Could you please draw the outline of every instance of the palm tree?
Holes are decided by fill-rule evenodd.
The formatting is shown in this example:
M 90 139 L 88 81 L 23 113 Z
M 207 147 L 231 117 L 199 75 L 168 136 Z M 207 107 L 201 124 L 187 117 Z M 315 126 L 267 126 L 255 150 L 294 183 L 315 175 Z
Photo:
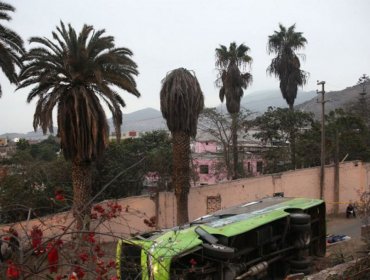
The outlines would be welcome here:
M 92 26 L 84 25 L 79 35 L 69 24 L 67 28 L 62 21 L 56 32 L 52 33 L 53 39 L 34 37 L 30 39 L 30 43 L 38 43 L 37 47 L 31 49 L 24 57 L 24 66 L 21 71 L 20 78 L 21 82 L 18 89 L 32 85 L 33 87 L 28 96 L 28 103 L 38 96 L 38 101 L 35 110 L 33 124 L 35 131 L 39 125 L 44 133 L 53 131 L 53 109 L 57 107 L 58 136 L 60 137 L 61 147 L 65 158 L 72 161 L 73 203 L 73 212 L 77 222 L 77 229 L 88 227 L 88 217 L 91 209 L 91 168 L 92 162 L 101 157 L 108 144 L 109 128 L 104 110 L 100 102 L 104 101 L 111 112 L 118 142 L 120 138 L 120 129 L 122 122 L 122 109 L 125 105 L 124 101 L 112 86 L 126 91 L 138 97 L 140 96 L 135 83 L 134 76 L 138 75 L 137 66 L 130 57 L 134 54 L 127 48 L 116 48 L 113 36 L 104 36 L 104 30 L 95 31 Z
M 188 196 L 190 184 L 190 137 L 195 137 L 197 130 L 197 123 L 199 115 L 204 106 L 204 98 L 199 84 L 195 76 L 190 72 L 182 67 L 169 72 L 162 82 L 162 88 L 160 92 L 160 98 L 162 115 L 166 119 L 167 125 L 172 134 L 173 148 L 173 178 L 172 178 L 177 204 L 177 222 L 180 226 L 188 221 Z
M 20 68 L 22 64 L 21 58 L 24 53 L 23 41 L 21 37 L 16 33 L 10 29 L 1 24 L 0 25 L 0 66 L 3 72 L 11 83 L 18 84 L 18 79 L 16 71 L 16 66 Z M 8 12 L 14 12 L 15 8 L 12 6 L 3 2 L 0 2 L 0 20 L 4 20 L 8 21 L 12 19 L 8 14 Z M 0 98 L 2 94 L 1 86 L 0 87 Z
M 274 34 L 268 37 L 268 45 L 267 49 L 269 54 L 274 53 L 276 54 L 267 70 L 270 75 L 273 75 L 280 80 L 280 89 L 284 98 L 289 106 L 290 109 L 293 110 L 294 102 L 296 98 L 298 86 L 303 86 L 306 82 L 308 77 L 308 73 L 300 69 L 300 64 L 299 55 L 295 52 L 305 47 L 307 40 L 303 37 L 302 32 L 295 32 L 295 24 L 286 29 L 282 24 L 279 24 L 280 31 L 274 31 Z
M 295 32 L 295 24 L 286 29 L 282 24 L 279 24 L 280 31 L 274 31 L 274 34 L 269 36 L 268 45 L 268 54 L 275 53 L 276 57 L 272 59 L 271 65 L 267 68 L 267 72 L 271 75 L 275 75 L 280 81 L 280 89 L 284 98 L 289 106 L 290 110 L 294 110 L 294 104 L 297 94 L 298 86 L 302 86 L 307 83 L 308 73 L 300 69 L 300 64 L 299 55 L 295 52 L 305 47 L 307 40 L 303 37 L 302 32 Z M 295 136 L 294 131 L 290 136 L 291 157 L 292 167 L 295 167 L 296 163 L 295 156 Z
M 218 67 L 219 73 L 219 77 L 215 83 L 220 87 L 219 96 L 222 103 L 226 96 L 226 107 L 232 118 L 232 128 L 231 126 L 232 134 L 233 156 L 233 164 L 234 172 L 233 177 L 234 179 L 238 178 L 238 158 L 237 135 L 237 131 L 238 123 L 237 125 L 238 114 L 240 110 L 240 102 L 243 95 L 243 89 L 246 89 L 252 83 L 252 76 L 249 72 L 242 73 L 243 70 L 252 63 L 252 58 L 248 55 L 249 47 L 243 44 L 238 45 L 234 42 L 231 42 L 229 48 L 223 45 L 216 49 L 216 67 Z

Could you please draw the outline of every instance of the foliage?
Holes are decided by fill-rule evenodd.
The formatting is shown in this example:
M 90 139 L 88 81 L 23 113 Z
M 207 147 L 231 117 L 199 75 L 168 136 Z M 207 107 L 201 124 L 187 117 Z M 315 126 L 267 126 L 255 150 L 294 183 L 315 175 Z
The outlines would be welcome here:
M 252 58 L 247 53 L 250 48 L 243 44 L 237 46 L 236 42 L 231 42 L 228 50 L 226 46 L 221 45 L 216 50 L 216 67 L 218 67 L 219 74 L 216 83 L 220 88 L 219 96 L 222 103 L 226 96 L 226 106 L 228 111 L 232 117 L 232 123 L 231 127 L 233 152 L 233 179 L 237 179 L 239 177 L 238 162 L 238 150 L 237 143 L 238 123 L 237 114 L 240 110 L 240 104 L 243 93 L 243 89 L 246 89 L 252 83 L 252 75 L 248 72 L 242 72 L 241 69 L 243 70 L 252 63 Z
M 111 181 L 119 172 L 128 168 L 134 163 L 144 158 L 143 163 L 130 169 L 121 176 L 116 179 L 98 198 L 99 201 L 104 199 L 125 197 L 129 196 L 138 195 L 143 191 L 144 186 L 145 176 L 150 172 L 154 173 L 158 179 L 159 189 L 164 189 L 168 183 L 168 179 L 171 173 L 172 161 L 171 141 L 165 131 L 154 131 L 143 134 L 140 138 L 132 139 L 128 139 L 118 142 L 112 142 L 109 146 L 101 160 L 97 162 L 93 190 L 94 195 L 100 191 L 104 185 Z
M 315 120 L 311 125 L 310 129 L 306 129 L 297 135 L 296 142 L 296 160 L 297 166 L 302 168 L 309 167 L 319 166 L 321 163 L 320 153 L 321 151 L 321 124 Z
M 16 146 L 17 150 L 27 150 L 25 149 L 29 148 L 30 144 L 29 144 L 28 140 L 24 139 L 25 138 L 20 138 L 18 142 L 17 141 Z
M 205 108 L 200 116 L 199 122 L 198 129 L 207 136 L 209 135 L 220 143 L 222 144 L 223 161 L 216 165 L 216 169 L 220 171 L 222 170 L 226 170 L 228 180 L 231 179 L 233 171 L 232 154 L 232 137 L 231 133 L 232 129 L 232 122 L 231 118 L 227 115 L 219 111 L 215 108 Z M 242 130 L 246 133 L 252 124 L 250 118 L 253 113 L 243 107 L 237 115 L 237 123 L 238 125 L 237 130 Z M 243 174 L 240 171 L 239 174 Z
M 24 162 L 21 167 L 14 168 L 12 173 L 5 177 L 0 183 L 0 187 L 1 191 L 0 195 L 1 215 L 1 223 L 5 223 L 14 222 L 26 219 L 30 211 L 31 217 L 39 217 L 56 212 L 68 210 L 54 198 L 57 192 L 62 193 L 66 199 L 71 199 L 71 187 L 70 164 L 61 158 L 51 161 L 33 160 L 26 163 Z
M 370 114 L 369 110 L 370 104 L 370 96 L 369 96 L 367 88 L 370 84 L 370 78 L 365 74 L 363 74 L 359 79 L 357 86 L 359 96 L 357 100 L 349 103 L 347 106 L 346 111 L 361 118 L 369 130 L 370 130 Z
M 339 154 L 337 155 L 341 161 L 344 157 L 348 160 L 358 160 L 369 161 L 370 159 L 369 131 L 361 118 L 355 115 L 348 113 L 341 109 L 339 109 L 330 112 L 326 117 L 326 139 L 327 161 L 333 161 L 336 153 L 336 145 L 338 145 Z
M 169 72 L 162 81 L 162 87 L 160 93 L 160 99 L 162 115 L 166 119 L 167 125 L 172 134 L 173 146 L 173 168 L 172 181 L 177 203 L 177 224 L 183 224 L 188 221 L 188 194 L 190 186 L 190 137 L 196 137 L 198 118 L 204 106 L 204 97 L 197 79 L 194 74 L 183 68 L 179 68 Z
M 183 68 L 179 68 L 174 70 L 167 74 L 165 78 L 162 81 L 162 87 L 160 93 L 161 109 L 163 117 L 166 119 L 167 125 L 171 132 L 183 132 L 192 137 L 196 136 L 198 117 L 204 106 L 204 98 L 199 84 L 194 74 Z
M 104 239 L 115 242 L 119 237 L 114 234 L 115 233 L 106 229 L 112 224 L 122 223 L 123 210 L 122 206 L 113 200 L 104 204 L 99 204 L 95 205 L 92 211 L 91 216 L 94 226 L 94 230 L 75 232 L 72 227 L 75 220 L 70 221 L 64 216 L 54 217 L 53 221 L 49 220 L 38 220 L 39 223 L 29 227 L 29 222 L 17 223 L 4 227 L 1 235 L 2 253 L 2 264 L 0 268 L 0 279 L 58 279 L 81 280 L 86 279 L 117 280 L 115 257 L 107 243 L 104 243 Z M 105 229 L 104 234 L 99 233 L 99 226 Z M 73 238 L 74 234 L 80 236 L 80 239 Z M 68 205 L 67 201 L 63 201 L 67 207 Z
M 240 68 L 243 70 L 252 63 L 252 58 L 248 55 L 249 47 L 243 44 L 238 45 L 234 42 L 231 42 L 229 48 L 223 45 L 216 49 L 216 67 L 218 67 L 219 75 L 218 79 L 216 83 L 220 88 L 219 96 L 222 103 L 226 96 L 226 104 L 228 112 L 231 114 L 239 112 L 240 108 L 240 101 L 243 94 L 243 89 L 246 89 L 252 83 L 252 75 L 247 72 L 243 73 Z
M 99 98 L 105 102 L 112 113 L 117 137 L 120 137 L 120 127 L 122 123 L 122 117 L 121 108 L 125 106 L 124 101 L 112 87 L 114 85 L 129 92 L 136 96 L 140 96 L 133 77 L 138 74 L 136 63 L 131 60 L 132 52 L 126 48 L 116 48 L 113 36 L 104 36 L 104 30 L 94 31 L 92 26 L 84 25 L 78 36 L 70 24 L 67 28 L 62 21 L 56 32 L 52 32 L 54 41 L 39 37 L 31 37 L 30 42 L 40 45 L 31 49 L 24 57 L 24 66 L 20 74 L 21 82 L 17 89 L 33 86 L 28 96 L 28 102 L 39 96 L 34 118 L 34 126 L 35 130 L 40 125 L 44 133 L 49 129 L 52 133 L 53 127 L 52 111 L 56 105 L 58 109 L 58 134 L 61 140 L 61 147 L 66 158 L 81 161 L 88 161 L 93 160 L 103 152 L 108 142 L 108 126 L 105 114 Z
M 291 109 L 293 109 L 294 102 L 297 94 L 297 90 L 298 86 L 303 86 L 306 82 L 308 75 L 308 73 L 300 69 L 299 55 L 295 52 L 305 47 L 307 40 L 303 37 L 302 32 L 295 32 L 295 24 L 289 27 L 288 29 L 281 24 L 279 24 L 280 31 L 274 31 L 274 34 L 269 36 L 267 49 L 269 54 L 273 53 L 276 54 L 267 70 L 268 74 L 276 76 L 280 81 L 280 89 L 284 98 Z
M 18 79 L 16 71 L 16 67 L 22 67 L 22 62 L 21 58 L 25 51 L 23 45 L 23 41 L 21 37 L 15 32 L 2 24 L 0 24 L 0 46 L 1 44 L 0 53 L 0 66 L 3 72 L 6 76 L 10 83 L 18 84 Z M 9 21 L 12 19 L 8 12 L 14 12 L 15 8 L 11 5 L 4 2 L 0 2 L 0 21 Z M 0 85 L 0 98 L 2 94 L 2 90 Z
M 31 102 L 34 98 L 38 98 L 33 123 L 35 131 L 39 125 L 45 133 L 53 130 L 53 109 L 57 107 L 58 134 L 64 157 L 72 161 L 73 197 L 73 214 L 79 218 L 76 228 L 88 227 L 87 218 L 91 209 L 92 162 L 101 157 L 108 144 L 109 128 L 104 110 L 101 101 L 105 103 L 111 112 L 117 139 L 119 140 L 122 121 L 122 109 L 125 105 L 121 96 L 116 92 L 116 88 L 125 90 L 139 98 L 140 94 L 136 87 L 134 76 L 138 75 L 137 64 L 130 58 L 133 54 L 129 49 L 115 47 L 113 36 L 104 36 L 105 30 L 94 30 L 92 26 L 84 25 L 78 36 L 70 24 L 66 27 L 62 21 L 56 32 L 52 32 L 53 40 L 39 37 L 30 38 L 30 42 L 39 45 L 27 52 L 24 58 L 24 66 L 21 71 L 20 78 L 21 82 L 17 89 L 33 86 L 26 101 Z
M 59 142 L 56 137 L 51 135 L 47 139 L 35 144 L 30 145 L 28 140 L 24 139 L 20 139 L 16 145 L 17 149 L 10 162 L 16 164 L 26 164 L 29 162 L 37 160 L 46 161 L 52 161 L 57 159 L 59 150 L 60 150 L 60 146 Z
M 262 115 L 256 118 L 255 124 L 259 129 L 259 131 L 253 135 L 272 148 L 267 149 L 264 156 L 267 162 L 266 172 L 278 172 L 292 168 L 291 167 L 291 160 L 287 155 L 289 154 L 291 134 L 293 134 L 297 137 L 301 138 L 300 135 L 305 134 L 308 128 L 309 130 L 313 124 L 313 116 L 309 113 L 298 111 L 293 111 L 287 108 L 283 108 L 269 107 L 267 111 Z M 301 151 L 304 153 L 307 151 Z

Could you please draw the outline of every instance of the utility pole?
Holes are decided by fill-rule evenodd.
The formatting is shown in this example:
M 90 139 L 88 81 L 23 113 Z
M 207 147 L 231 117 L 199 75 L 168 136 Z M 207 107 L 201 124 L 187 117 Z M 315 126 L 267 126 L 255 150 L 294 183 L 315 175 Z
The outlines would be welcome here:
M 321 91 L 316 90 L 319 95 L 321 92 L 321 102 L 320 100 L 322 110 L 321 111 L 322 115 L 321 116 L 321 160 L 320 181 L 320 199 L 324 199 L 324 191 L 325 171 L 325 102 L 326 102 L 324 97 L 325 91 L 324 87 L 325 83 L 325 81 L 317 81 L 317 85 L 321 85 L 322 87 Z

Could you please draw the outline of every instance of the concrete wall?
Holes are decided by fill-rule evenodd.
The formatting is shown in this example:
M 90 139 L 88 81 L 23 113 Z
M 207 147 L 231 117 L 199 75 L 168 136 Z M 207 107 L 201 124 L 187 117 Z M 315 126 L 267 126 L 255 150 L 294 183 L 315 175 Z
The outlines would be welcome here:
M 213 185 L 195 187 L 191 188 L 189 195 L 189 219 L 192 220 L 207 213 L 207 198 L 220 196 L 221 200 L 220 209 L 272 195 L 277 192 L 284 192 L 285 196 L 290 197 L 299 197 L 320 198 L 320 168 L 316 167 L 263 176 L 226 182 Z M 325 177 L 324 196 L 326 203 L 328 213 L 332 213 L 334 204 L 339 202 L 339 208 L 340 212 L 344 212 L 349 201 L 356 202 L 359 198 L 359 194 L 364 191 L 370 191 L 370 164 L 354 161 L 340 164 L 340 178 L 339 182 L 340 194 L 340 201 L 334 202 L 334 166 L 327 166 L 325 169 Z M 175 224 L 174 219 L 161 219 L 159 225 L 163 227 L 169 227 Z M 174 199 L 171 193 L 166 193 L 167 200 Z M 164 206 L 160 204 L 159 207 L 161 210 Z M 173 214 L 176 211 L 172 210 Z
M 288 197 L 305 197 L 318 198 L 320 193 L 319 184 L 320 168 L 315 168 L 305 169 L 246 179 L 242 179 L 219 184 L 191 188 L 189 195 L 189 219 L 192 220 L 206 214 L 210 206 L 224 208 L 272 195 L 276 192 L 283 192 Z M 154 229 L 143 222 L 153 216 L 157 217 L 157 226 L 161 228 L 168 228 L 176 225 L 176 208 L 174 195 L 170 192 L 162 192 L 157 196 L 145 196 L 131 197 L 118 200 L 123 209 L 121 217 L 114 219 L 108 223 L 96 225 L 96 231 L 122 237 L 127 237 L 135 233 L 148 231 Z M 347 162 L 340 165 L 340 211 L 344 212 L 348 202 L 358 200 L 360 192 L 370 191 L 370 165 L 359 162 Z M 70 213 L 62 213 L 57 215 L 45 217 L 39 220 L 32 220 L 15 226 L 20 232 L 29 233 L 33 225 L 40 225 L 46 232 L 54 235 L 60 232 L 63 226 L 68 226 L 72 219 Z M 334 170 L 333 166 L 327 166 L 326 170 L 324 194 L 328 213 L 332 213 L 334 203 L 339 203 L 333 201 L 334 193 L 333 185 L 334 179 Z M 1 229 L 6 229 L 9 225 L 4 225 Z

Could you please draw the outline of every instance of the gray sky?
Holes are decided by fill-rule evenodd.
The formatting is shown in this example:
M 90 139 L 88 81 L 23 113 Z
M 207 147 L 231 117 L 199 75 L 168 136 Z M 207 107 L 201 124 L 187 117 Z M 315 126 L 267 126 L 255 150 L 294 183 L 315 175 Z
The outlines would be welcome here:
M 213 84 L 216 77 L 214 50 L 220 44 L 228 45 L 232 41 L 250 46 L 253 62 L 251 72 L 254 78 L 253 85 L 244 93 L 278 88 L 278 81 L 273 77 L 266 76 L 266 69 L 272 57 L 266 53 L 267 37 L 278 29 L 278 22 L 288 27 L 296 22 L 296 30 L 303 32 L 309 43 L 303 52 L 307 58 L 302 64 L 302 68 L 310 73 L 310 79 L 304 90 L 317 90 L 316 80 L 326 80 L 326 90 L 339 90 L 356 83 L 358 78 L 364 73 L 370 74 L 370 39 L 369 35 L 370 23 L 370 1 L 366 0 L 252 0 L 96 0 L 6 0 L 17 8 L 12 21 L 6 24 L 27 40 L 32 36 L 50 36 L 60 20 L 73 25 L 79 31 L 84 23 L 92 25 L 97 29 L 105 29 L 107 34 L 115 37 L 116 45 L 130 48 L 134 53 L 134 59 L 138 65 L 140 74 L 136 81 L 142 96 L 138 99 L 123 91 L 122 95 L 127 104 L 124 114 L 147 107 L 159 108 L 159 92 L 162 79 L 168 71 L 180 67 L 194 70 L 204 93 L 206 106 L 215 106 L 219 104 L 218 91 Z M 32 121 L 35 103 L 27 104 L 26 99 L 29 89 L 14 92 L 15 87 L 10 85 L 1 71 L 0 80 L 4 93 L 0 101 L 0 133 L 11 132 L 27 132 L 32 130 Z

